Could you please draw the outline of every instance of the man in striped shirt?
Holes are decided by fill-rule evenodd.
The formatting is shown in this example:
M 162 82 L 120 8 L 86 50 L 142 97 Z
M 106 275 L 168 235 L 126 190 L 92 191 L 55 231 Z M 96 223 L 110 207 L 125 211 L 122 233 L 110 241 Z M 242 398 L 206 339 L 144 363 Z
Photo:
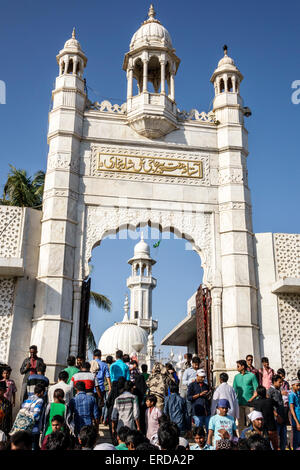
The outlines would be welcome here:
M 131 393 L 134 385 L 131 381 L 126 381 L 124 387 L 120 389 L 121 394 L 115 400 L 111 418 L 112 422 L 112 430 L 113 436 L 123 426 L 128 426 L 131 430 L 136 429 L 140 432 L 139 413 L 138 398 Z

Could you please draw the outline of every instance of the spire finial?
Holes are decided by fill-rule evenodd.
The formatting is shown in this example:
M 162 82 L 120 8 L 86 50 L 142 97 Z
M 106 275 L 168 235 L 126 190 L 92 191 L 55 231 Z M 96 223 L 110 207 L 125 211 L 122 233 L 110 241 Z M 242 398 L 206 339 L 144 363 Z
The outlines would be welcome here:
M 151 4 L 148 12 L 148 16 L 150 20 L 154 20 L 155 16 L 156 16 L 156 12 L 155 12 L 153 4 Z
M 227 56 L 228 48 L 229 47 L 225 44 L 223 47 L 224 52 L 224 56 Z
M 74 39 L 76 38 L 75 33 L 75 27 L 73 27 L 72 36 L 73 40 Z
M 128 315 L 129 307 L 128 294 L 126 294 L 124 304 L 124 315 L 123 322 L 128 322 L 129 320 Z
M 141 234 L 141 240 L 144 241 L 144 235 L 142 231 Z

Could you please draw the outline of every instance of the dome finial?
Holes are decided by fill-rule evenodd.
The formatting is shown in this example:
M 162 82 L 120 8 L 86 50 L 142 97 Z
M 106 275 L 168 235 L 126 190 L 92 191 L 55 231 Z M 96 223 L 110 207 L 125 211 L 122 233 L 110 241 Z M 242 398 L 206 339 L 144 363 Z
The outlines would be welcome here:
M 142 231 L 141 233 L 140 237 L 141 235 L 141 240 L 144 241 L 144 235 Z
M 224 52 L 224 56 L 227 56 L 228 48 L 229 47 L 225 44 L 223 47 Z
M 75 27 L 73 27 L 72 36 L 73 40 L 74 39 L 76 38 L 75 31 Z
M 153 4 L 150 4 L 150 7 L 148 13 L 149 20 L 154 20 L 156 15 L 156 12 L 155 12 Z

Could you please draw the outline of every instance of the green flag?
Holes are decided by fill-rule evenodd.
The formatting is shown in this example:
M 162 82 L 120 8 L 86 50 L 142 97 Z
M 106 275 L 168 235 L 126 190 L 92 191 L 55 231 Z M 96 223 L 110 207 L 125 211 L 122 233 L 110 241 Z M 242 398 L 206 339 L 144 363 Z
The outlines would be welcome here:
M 159 240 L 159 241 L 154 244 L 153 243 L 153 248 L 155 248 L 159 247 L 159 246 L 161 242 L 161 240 Z

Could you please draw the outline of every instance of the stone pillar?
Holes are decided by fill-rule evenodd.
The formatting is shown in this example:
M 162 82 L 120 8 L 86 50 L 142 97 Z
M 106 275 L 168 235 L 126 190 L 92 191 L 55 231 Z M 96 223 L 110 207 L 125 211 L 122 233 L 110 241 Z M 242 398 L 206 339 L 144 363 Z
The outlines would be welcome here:
M 161 63 L 161 94 L 165 94 L 165 68 L 166 64 L 164 60 L 163 60 L 159 63 Z
M 133 70 L 131 67 L 128 71 L 128 75 L 127 90 L 127 99 L 128 99 L 132 98 L 133 84 Z
M 172 70 L 170 77 L 170 98 L 173 102 L 175 99 L 175 87 L 174 74 Z
M 223 332 L 222 325 L 222 288 L 213 288 L 211 292 L 212 301 L 211 312 L 212 337 L 213 351 L 213 356 L 214 362 L 213 367 L 214 371 L 221 371 L 225 369 L 224 352 Z
M 148 60 L 144 59 L 143 62 L 143 92 L 147 92 L 148 73 Z
M 70 354 L 76 356 L 78 352 L 79 327 L 80 321 L 81 296 L 82 282 L 80 281 L 74 281 L 73 286 L 73 321 L 71 338 L 70 347 Z

